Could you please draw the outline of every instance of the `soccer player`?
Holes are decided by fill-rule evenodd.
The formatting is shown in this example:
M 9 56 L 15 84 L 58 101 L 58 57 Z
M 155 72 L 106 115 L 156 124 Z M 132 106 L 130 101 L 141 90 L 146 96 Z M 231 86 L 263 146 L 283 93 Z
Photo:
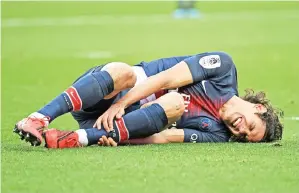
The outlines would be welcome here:
M 174 12 L 174 16 L 176 19 L 189 18 L 199 18 L 200 16 L 200 12 L 195 8 L 196 1 L 188 0 L 179 0 L 177 3 L 177 8 Z
M 188 104 L 182 117 L 176 122 L 174 126 L 179 129 L 175 134 L 181 138 L 175 142 L 186 142 L 190 141 L 201 142 L 224 142 L 228 140 L 229 136 L 228 129 L 234 135 L 233 140 L 254 142 L 271 141 L 281 139 L 283 126 L 279 120 L 279 116 L 282 116 L 281 112 L 273 108 L 263 92 L 256 95 L 249 90 L 243 98 L 238 97 L 237 78 L 237 70 L 231 57 L 225 53 L 221 52 L 208 52 L 190 56 L 162 59 L 148 63 L 141 63 L 141 65 L 149 77 L 147 80 L 137 85 L 132 89 L 128 93 L 109 108 L 104 114 L 100 116 L 95 125 L 99 128 L 103 125 L 108 132 L 113 129 L 113 120 L 116 116 L 118 120 L 124 113 L 124 109 L 144 97 L 161 91 L 169 92 L 169 89 L 173 89 L 182 95 Z M 168 130 L 163 134 L 171 135 Z M 177 64 L 174 60 L 179 60 Z
M 175 57 L 156 60 L 148 63 L 142 62 L 132 67 L 122 63 L 111 63 L 107 65 L 91 69 L 81 77 L 68 89 L 40 110 L 17 123 L 15 130 L 20 136 L 35 145 L 39 145 L 42 141 L 41 132 L 45 138 L 46 146 L 50 148 L 58 148 L 75 147 L 96 144 L 101 137 L 106 136 L 117 142 L 125 142 L 129 139 L 143 138 L 143 143 L 161 143 L 161 140 L 152 140 L 155 133 L 161 132 L 159 136 L 168 137 L 162 142 L 227 142 L 232 134 L 237 141 L 264 142 L 281 139 L 283 126 L 279 121 L 278 115 L 262 94 L 254 96 L 250 93 L 243 99 L 238 97 L 236 68 L 230 56 L 222 52 L 208 52 L 189 56 Z M 79 123 L 81 129 L 75 131 L 60 131 L 56 129 L 52 129 L 42 132 L 43 128 L 47 127 L 50 121 L 67 112 L 71 112 L 74 117 Z M 161 131 L 174 121 L 173 128 L 162 132 Z M 135 86 L 126 94 L 128 88 Z M 138 109 L 141 103 L 144 108 Z M 110 109 L 103 114 L 108 107 Z M 159 95 L 163 95 L 160 100 Z

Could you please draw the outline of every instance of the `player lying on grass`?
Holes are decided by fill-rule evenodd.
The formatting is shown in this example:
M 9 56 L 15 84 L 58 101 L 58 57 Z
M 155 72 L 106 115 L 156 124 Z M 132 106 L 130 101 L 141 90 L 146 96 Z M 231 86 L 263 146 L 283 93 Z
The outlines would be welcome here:
M 34 145 L 40 145 L 44 137 L 47 148 L 62 148 L 84 146 L 96 144 L 103 135 L 109 137 L 118 143 L 133 139 L 140 138 L 136 143 L 196 142 L 227 142 L 233 133 L 233 140 L 239 141 L 262 142 L 268 142 L 281 139 L 283 126 L 279 121 L 279 114 L 264 97 L 263 92 L 256 95 L 249 93 L 242 99 L 238 96 L 237 83 L 237 74 L 235 66 L 230 56 L 222 52 L 209 52 L 189 56 L 175 57 L 160 59 L 148 63 L 142 62 L 132 67 L 124 63 L 116 62 L 92 68 L 76 80 L 74 84 L 41 109 L 18 122 L 14 130 L 24 139 Z M 54 119 L 68 112 L 72 113 L 73 117 L 78 121 L 80 129 L 76 131 L 61 131 L 56 129 L 44 130 Z M 167 128 L 171 123 L 173 128 L 159 134 L 163 129 Z M 142 104 L 145 108 L 139 108 Z

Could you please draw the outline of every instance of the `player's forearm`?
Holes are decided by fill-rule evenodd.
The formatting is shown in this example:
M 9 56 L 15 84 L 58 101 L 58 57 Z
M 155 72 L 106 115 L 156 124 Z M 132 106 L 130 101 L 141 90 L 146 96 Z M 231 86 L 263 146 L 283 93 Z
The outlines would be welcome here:
M 146 144 L 163 144 L 170 143 L 167 139 L 162 136 L 158 134 L 157 134 L 144 138 L 134 139 L 128 140 L 124 142 L 120 142 L 123 144 L 141 145 Z
M 192 83 L 193 79 L 190 71 L 189 68 L 185 62 L 180 62 L 180 63 L 173 67 L 160 73 L 150 77 L 145 81 L 137 85 L 128 92 L 123 98 L 118 101 L 123 104 L 127 107 L 136 102 L 151 95 L 152 94 L 157 92 L 161 90 L 170 89 L 181 87 Z
M 184 142 L 184 132 L 182 129 L 178 129 L 174 128 L 172 129 L 168 129 L 161 132 L 145 138 L 135 139 L 128 140 L 124 142 L 121 143 L 126 144 L 132 144 L 136 145 L 147 144 L 157 144 L 176 143 L 180 143 Z
M 151 95 L 152 94 L 161 90 L 165 87 L 166 83 L 165 79 L 159 74 L 156 75 L 151 77 L 150 77 L 145 81 L 139 84 L 134 87 L 123 97 L 116 103 L 119 103 L 124 104 L 126 108 L 132 104 Z

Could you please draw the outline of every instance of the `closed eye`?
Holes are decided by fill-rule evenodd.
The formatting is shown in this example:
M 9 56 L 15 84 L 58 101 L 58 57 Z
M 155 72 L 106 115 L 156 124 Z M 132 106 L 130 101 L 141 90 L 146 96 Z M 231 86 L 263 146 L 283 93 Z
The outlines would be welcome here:
M 253 131 L 255 129 L 256 125 L 257 124 L 253 123 L 250 128 L 250 131 Z

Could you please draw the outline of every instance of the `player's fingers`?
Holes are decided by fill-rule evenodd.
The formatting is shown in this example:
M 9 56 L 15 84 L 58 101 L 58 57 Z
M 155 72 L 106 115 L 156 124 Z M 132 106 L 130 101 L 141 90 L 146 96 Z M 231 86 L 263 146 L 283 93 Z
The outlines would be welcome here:
M 107 115 L 105 115 L 102 120 L 102 123 L 104 128 L 108 133 L 110 131 L 107 119 L 108 119 Z
M 111 146 L 109 141 L 106 136 L 103 136 L 103 139 L 105 146 Z
M 119 113 L 116 115 L 116 119 L 120 119 L 121 117 Z
M 117 144 L 110 136 L 108 139 L 109 141 L 111 146 L 116 147 L 117 145 Z
M 102 120 L 102 116 L 98 118 L 96 122 L 96 128 L 100 129 L 98 130 L 102 129 L 101 126 Z
M 104 144 L 104 142 L 102 138 L 99 140 L 100 145 L 103 146 Z
M 115 117 L 109 117 L 108 122 L 109 128 L 111 132 L 113 129 L 113 118 Z
M 105 143 L 104 136 L 102 136 L 99 140 L 99 142 L 101 145 L 102 146 L 106 146 Z
M 124 110 L 123 109 L 121 110 L 117 113 L 116 118 L 119 119 L 124 115 Z
M 98 142 L 98 145 L 103 146 L 104 142 L 102 138 L 100 138 Z
M 96 121 L 93 126 L 94 129 L 95 127 L 96 129 L 97 125 L 98 120 L 102 117 L 99 117 Z
M 121 114 L 119 113 L 116 114 L 116 119 L 120 119 L 121 118 Z

